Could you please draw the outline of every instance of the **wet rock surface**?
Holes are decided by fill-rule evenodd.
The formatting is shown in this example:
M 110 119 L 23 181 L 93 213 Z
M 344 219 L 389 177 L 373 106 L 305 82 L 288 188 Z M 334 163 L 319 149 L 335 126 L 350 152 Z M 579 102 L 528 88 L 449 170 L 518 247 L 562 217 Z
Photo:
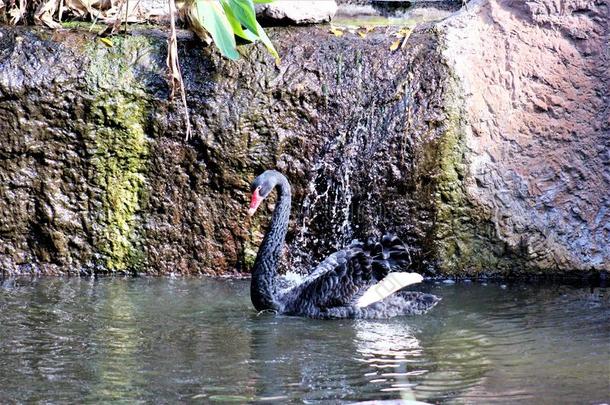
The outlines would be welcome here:
M 608 26 L 610 4 L 605 1 L 565 1 L 560 6 L 555 2 L 540 0 L 527 2 L 471 2 L 467 11 L 443 24 L 446 34 L 446 56 L 455 71 L 464 95 L 464 112 L 466 123 L 463 140 L 465 169 L 469 174 L 463 183 L 468 200 L 487 211 L 493 224 L 493 235 L 506 243 L 508 250 L 517 252 L 526 265 L 550 271 L 557 269 L 609 269 L 610 263 L 610 39 Z M 464 218 L 455 223 L 457 228 L 466 229 L 468 221 Z M 467 246 L 464 259 L 451 258 L 467 263 L 472 256 Z M 470 248 L 479 248 L 470 242 Z
M 511 1 L 476 4 L 441 24 L 417 27 L 401 50 L 389 51 L 398 27 L 377 29 L 364 38 L 350 33 L 335 38 L 324 25 L 270 29 L 270 35 L 284 59 L 278 68 L 260 45 L 239 47 L 244 57 L 238 62 L 225 61 L 213 49 L 187 38 L 180 41 L 179 49 L 195 137 L 186 142 L 180 103 L 167 101 L 169 91 L 165 79 L 165 41 L 162 34 L 141 33 L 119 39 L 109 49 L 89 33 L 0 28 L 0 269 L 10 272 L 140 271 L 155 274 L 220 274 L 247 270 L 266 225 L 268 208 L 251 221 L 246 216 L 250 180 L 268 167 L 282 170 L 293 183 L 293 215 L 285 263 L 302 270 L 350 240 L 394 231 L 411 245 L 414 270 L 461 275 L 608 269 L 609 253 L 608 166 L 607 50 L 601 41 L 609 35 L 599 19 L 608 17 L 608 8 L 596 3 L 594 11 L 572 10 L 582 26 L 593 27 L 583 40 L 561 13 L 544 14 Z M 530 61 L 543 32 L 541 49 L 549 49 L 566 70 Z M 531 28 L 530 38 L 515 38 L 505 32 L 524 32 L 516 28 Z M 566 76 L 575 87 L 563 87 Z
M 195 138 L 186 143 L 180 106 L 167 102 L 168 90 L 165 80 L 165 40 L 148 35 L 117 39 L 110 49 L 85 32 L 64 32 L 46 40 L 47 31 L 4 30 L 2 41 L 2 109 L 8 111 L 1 127 L 3 164 L 2 267 L 11 271 L 35 270 L 50 273 L 84 269 L 218 274 L 243 268 L 258 243 L 266 219 L 263 214 L 250 223 L 245 216 L 251 179 L 266 168 L 275 167 L 287 174 L 294 184 L 296 216 L 290 240 L 299 235 L 302 252 L 314 248 L 313 255 L 293 254 L 301 263 L 313 261 L 354 237 L 378 233 L 385 227 L 416 238 L 416 219 L 394 226 L 408 208 L 417 217 L 430 217 L 429 211 L 414 209 L 414 196 L 405 192 L 416 181 L 409 176 L 411 162 L 406 137 L 406 108 L 415 109 L 427 120 L 441 120 L 411 101 L 412 94 L 442 106 L 442 85 L 430 69 L 418 80 L 414 71 L 430 63 L 435 44 L 427 33 L 417 34 L 418 45 L 407 52 L 389 52 L 392 39 L 383 31 L 361 40 L 355 35 L 337 38 L 322 27 L 305 27 L 272 31 L 274 40 L 284 56 L 279 69 L 261 47 L 243 47 L 244 58 L 237 63 L 224 60 L 211 47 L 202 51 L 199 41 L 181 41 L 180 48 Z M 343 209 L 345 202 L 359 209 L 355 215 Z M 353 228 L 341 228 L 345 221 L 354 222 Z M 306 199 L 308 208 L 299 208 Z

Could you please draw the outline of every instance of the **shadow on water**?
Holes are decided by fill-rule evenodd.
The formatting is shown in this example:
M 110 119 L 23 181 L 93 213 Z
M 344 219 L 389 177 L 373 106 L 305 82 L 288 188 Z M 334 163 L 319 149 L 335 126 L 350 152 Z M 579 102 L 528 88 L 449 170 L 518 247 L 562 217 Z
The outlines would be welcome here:
M 211 402 L 316 403 L 406 399 L 435 403 L 537 403 L 542 398 L 550 402 L 602 402 L 608 399 L 610 340 L 610 301 L 606 288 L 591 289 L 551 285 L 536 286 L 489 284 L 429 284 L 419 287 L 444 297 L 442 303 L 426 316 L 396 318 L 388 320 L 349 320 L 323 321 L 255 313 L 250 307 L 247 280 L 181 279 L 139 279 L 5 279 L 0 285 L 0 402 L 68 402 L 81 399 L 87 402 L 167 402 L 180 401 Z

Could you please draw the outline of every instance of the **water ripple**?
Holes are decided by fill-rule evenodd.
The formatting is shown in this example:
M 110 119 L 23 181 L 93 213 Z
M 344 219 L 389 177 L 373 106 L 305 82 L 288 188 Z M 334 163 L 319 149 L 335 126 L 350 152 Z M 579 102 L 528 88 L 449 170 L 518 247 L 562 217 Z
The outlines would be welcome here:
M 250 307 L 247 281 L 139 279 L 18 279 L 0 282 L 0 402 L 101 402 L 306 403 L 346 403 L 359 401 L 408 399 L 432 403 L 553 403 L 600 403 L 608 401 L 610 366 L 610 302 L 606 290 L 551 286 L 445 284 L 426 286 L 445 299 L 427 316 L 378 321 L 360 320 L 324 321 L 267 315 L 258 316 Z

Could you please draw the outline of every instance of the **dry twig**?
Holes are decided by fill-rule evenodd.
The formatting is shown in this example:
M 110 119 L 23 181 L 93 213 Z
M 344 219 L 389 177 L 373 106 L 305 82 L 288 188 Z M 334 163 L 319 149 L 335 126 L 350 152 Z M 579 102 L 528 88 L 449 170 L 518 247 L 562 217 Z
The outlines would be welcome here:
M 175 7 L 174 0 L 168 0 L 170 17 L 170 34 L 168 38 L 168 49 L 167 62 L 170 85 L 170 101 L 174 97 L 176 88 L 178 88 L 181 94 L 181 98 L 184 110 L 184 116 L 186 127 L 185 139 L 188 140 L 192 137 L 192 130 L 190 122 L 190 117 L 186 98 L 186 94 L 178 57 L 177 42 L 175 23 Z

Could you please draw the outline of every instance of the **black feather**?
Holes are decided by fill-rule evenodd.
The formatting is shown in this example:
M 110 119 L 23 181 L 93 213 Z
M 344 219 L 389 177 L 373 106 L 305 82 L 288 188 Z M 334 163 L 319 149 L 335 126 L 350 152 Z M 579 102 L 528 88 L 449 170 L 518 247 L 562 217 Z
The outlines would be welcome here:
M 281 286 L 288 285 L 278 280 L 277 269 L 282 247 L 287 230 L 291 201 L 290 185 L 285 177 L 276 171 L 267 171 L 255 180 L 255 186 L 267 190 L 278 188 L 280 195 L 273 214 L 272 221 L 257 255 L 254 267 L 251 288 L 252 302 L 257 310 L 271 309 L 284 314 L 324 318 L 381 318 L 407 314 L 421 314 L 433 307 L 439 300 L 437 296 L 416 292 L 406 292 L 401 290 L 380 301 L 363 308 L 356 307 L 356 302 L 366 290 L 380 281 L 391 272 L 405 270 L 410 266 L 411 260 L 408 249 L 395 234 L 384 235 L 380 241 L 369 238 L 365 243 L 355 240 L 348 247 L 329 256 L 322 262 L 301 282 L 294 286 L 280 290 Z

